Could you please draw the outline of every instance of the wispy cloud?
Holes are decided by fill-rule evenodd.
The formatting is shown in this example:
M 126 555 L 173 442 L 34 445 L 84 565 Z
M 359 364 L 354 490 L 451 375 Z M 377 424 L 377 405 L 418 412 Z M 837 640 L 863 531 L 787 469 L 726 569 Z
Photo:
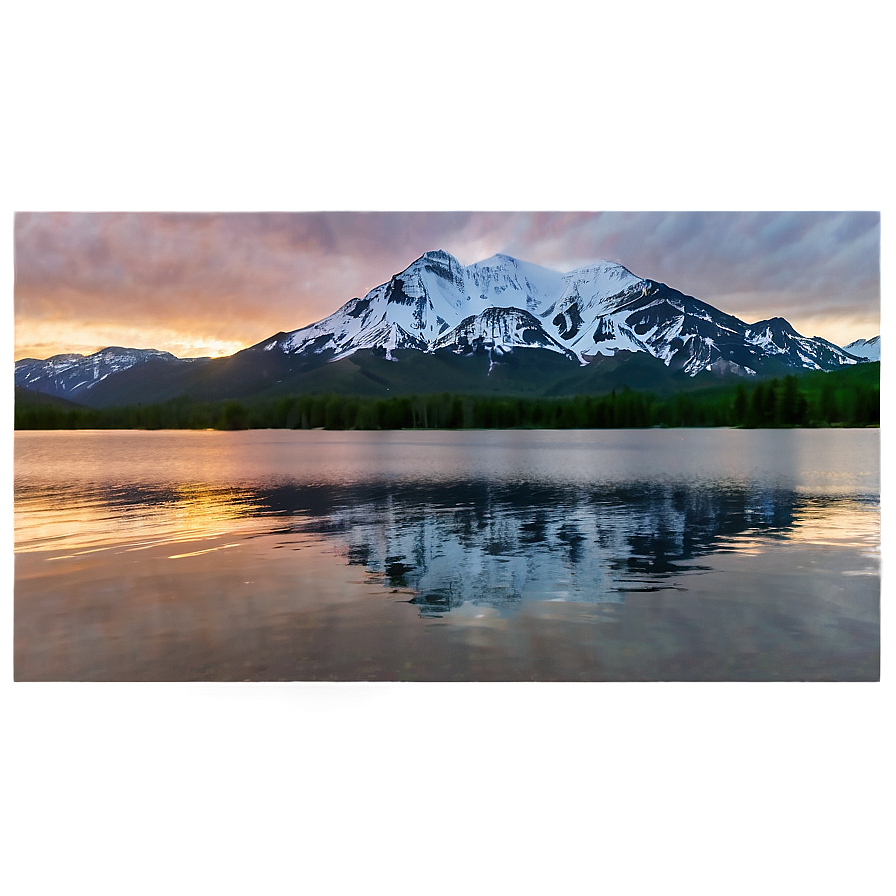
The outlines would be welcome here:
M 98 348 L 111 342 L 166 349 L 182 355 L 227 353 L 279 331 L 297 328 L 329 314 L 349 298 L 366 293 L 429 249 L 444 248 L 467 264 L 500 251 L 564 271 L 603 257 L 620 262 L 637 274 L 659 280 L 749 321 L 782 314 L 800 331 L 841 343 L 878 333 L 880 301 L 879 247 L 880 219 L 876 212 L 803 213 L 649 212 L 552 212 L 340 213 L 141 214 L 19 213 L 15 228 L 16 356 Z

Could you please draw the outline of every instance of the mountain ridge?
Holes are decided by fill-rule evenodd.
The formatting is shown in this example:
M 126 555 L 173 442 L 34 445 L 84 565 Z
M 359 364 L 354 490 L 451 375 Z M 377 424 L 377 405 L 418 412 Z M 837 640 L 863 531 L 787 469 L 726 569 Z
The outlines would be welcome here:
M 428 351 L 450 347 L 463 354 L 478 342 L 487 350 L 540 347 L 572 356 L 585 365 L 597 354 L 614 354 L 621 350 L 644 351 L 691 375 L 723 362 L 726 369 L 752 376 L 760 372 L 765 358 L 776 354 L 787 366 L 823 369 L 857 363 L 861 360 L 822 338 L 801 336 L 781 317 L 750 324 L 660 282 L 638 277 L 619 263 L 599 260 L 564 274 L 499 254 L 466 267 L 443 249 L 424 253 L 404 270 L 359 298 L 353 299 L 320 321 L 249 347 L 289 354 L 320 355 L 335 361 L 363 348 L 380 348 L 388 355 L 400 347 Z M 525 311 L 537 319 L 537 326 L 524 325 L 518 312 Z
M 580 367 L 588 367 L 599 358 L 643 353 L 659 360 L 671 372 L 693 377 L 704 372 L 751 377 L 789 370 L 828 370 L 872 360 L 867 353 L 879 353 L 880 337 L 853 342 L 845 349 L 819 337 L 802 337 L 782 316 L 749 323 L 655 280 L 638 277 L 621 264 L 601 259 L 563 274 L 501 253 L 465 266 L 444 249 L 426 251 L 403 270 L 361 297 L 353 297 L 325 318 L 295 330 L 279 332 L 224 359 L 181 359 L 161 350 L 108 347 L 88 356 L 61 353 L 43 361 L 28 358 L 16 362 L 16 386 L 98 405 L 119 399 L 126 386 L 136 396 L 161 394 L 149 384 L 165 380 L 165 391 L 228 396 L 270 388 L 328 363 L 343 361 L 358 352 L 371 352 L 390 363 L 407 350 L 431 355 L 447 352 L 462 358 L 484 355 L 488 360 L 486 377 L 516 352 L 551 352 Z
M 857 357 L 872 361 L 881 361 L 881 355 L 880 343 L 881 337 L 879 335 L 867 340 L 859 339 L 854 341 L 845 346 L 844 349 Z

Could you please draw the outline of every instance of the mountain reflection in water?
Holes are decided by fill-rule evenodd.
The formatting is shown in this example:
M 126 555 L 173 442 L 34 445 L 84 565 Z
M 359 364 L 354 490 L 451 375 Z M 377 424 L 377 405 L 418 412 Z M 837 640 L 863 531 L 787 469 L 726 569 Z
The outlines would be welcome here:
M 241 520 L 258 522 L 247 535 L 278 534 L 287 548 L 290 536 L 312 536 L 331 545 L 350 565 L 362 567 L 386 588 L 405 592 L 423 617 L 441 616 L 467 603 L 506 611 L 525 599 L 621 603 L 627 593 L 687 589 L 687 577 L 711 568 L 699 561 L 716 552 L 749 552 L 757 537 L 794 538 L 814 519 L 813 540 L 841 531 L 855 546 L 872 546 L 877 502 L 853 497 L 808 495 L 791 489 L 727 483 L 613 483 L 585 492 L 580 487 L 524 481 L 496 484 L 482 479 L 454 482 L 399 484 L 387 481 L 340 484 L 279 485 L 252 489 L 159 488 L 139 486 L 96 489 L 90 499 L 80 490 L 81 502 L 106 506 L 110 514 L 124 519 L 138 507 L 141 521 L 154 516 L 155 530 L 184 529 L 192 536 L 203 534 L 200 522 L 231 528 Z M 27 488 L 18 497 L 27 505 Z
M 15 442 L 15 676 L 21 680 L 871 680 L 879 678 L 880 435 L 873 431 L 652 431 L 414 432 L 17 432 Z
M 466 603 L 505 609 L 526 598 L 588 602 L 621 602 L 628 591 L 685 590 L 685 576 L 708 569 L 698 561 L 716 551 L 735 551 L 759 535 L 786 538 L 794 533 L 811 508 L 863 514 L 862 504 L 851 500 L 800 495 L 792 490 L 712 485 L 696 488 L 679 485 L 618 485 L 590 493 L 533 483 L 495 485 L 481 480 L 403 490 L 376 483 L 344 489 L 279 488 L 255 496 L 259 504 L 293 519 L 284 530 L 322 536 L 344 544 L 347 561 L 383 578 L 384 586 L 414 591 L 412 601 L 424 616 L 441 615 Z

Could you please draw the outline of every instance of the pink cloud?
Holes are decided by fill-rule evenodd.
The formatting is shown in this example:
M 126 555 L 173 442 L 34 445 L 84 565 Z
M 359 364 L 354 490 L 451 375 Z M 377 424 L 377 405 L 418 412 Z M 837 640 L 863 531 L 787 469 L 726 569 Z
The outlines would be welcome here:
M 873 336 L 879 313 L 879 216 L 875 213 L 622 213 L 543 212 L 353 213 L 289 214 L 21 213 L 15 221 L 17 358 L 26 346 L 52 342 L 39 336 L 51 331 L 64 341 L 67 326 L 83 334 L 93 326 L 97 333 L 145 333 L 144 345 L 195 344 L 197 333 L 211 344 L 250 345 L 277 331 L 294 329 L 324 317 L 351 297 L 365 294 L 429 249 L 444 248 L 467 264 L 502 250 L 534 263 L 565 270 L 603 257 L 620 262 L 637 274 L 659 280 L 750 321 L 775 311 L 801 329 L 800 321 L 829 320 L 832 331 L 820 335 L 842 343 L 858 335 Z M 834 333 L 840 319 L 863 332 Z

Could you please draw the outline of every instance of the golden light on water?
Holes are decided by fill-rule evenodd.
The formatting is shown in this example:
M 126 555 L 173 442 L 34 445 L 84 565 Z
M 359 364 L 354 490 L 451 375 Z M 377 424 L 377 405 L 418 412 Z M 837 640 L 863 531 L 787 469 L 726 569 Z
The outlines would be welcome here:
M 871 555 L 880 553 L 881 530 L 879 509 L 853 501 L 844 501 L 812 505 L 801 511 L 789 537 L 794 541 L 808 545 L 838 547 L 856 547 Z
M 19 497 L 16 501 L 15 526 L 15 552 L 22 553 L 41 551 L 60 552 L 50 559 L 72 558 L 87 553 L 117 548 L 126 552 L 146 550 L 160 545 L 175 544 L 257 531 L 266 522 L 251 515 L 252 495 L 209 488 L 200 483 L 176 487 L 171 502 L 134 503 L 112 508 L 100 495 L 86 500 L 67 502 L 59 496 Z
M 198 556 L 240 546 L 242 542 L 236 542 L 212 547 L 195 551 L 171 555 L 168 558 L 169 560 L 186 558 Z
M 783 537 L 787 542 L 814 547 L 857 548 L 868 558 L 879 558 L 881 547 L 880 513 L 878 509 L 855 501 L 841 499 L 836 501 L 814 501 L 797 510 L 793 524 L 784 531 Z M 774 534 L 770 537 L 765 529 L 752 529 L 718 542 L 720 550 L 746 555 L 760 555 L 772 549 L 780 539 Z

